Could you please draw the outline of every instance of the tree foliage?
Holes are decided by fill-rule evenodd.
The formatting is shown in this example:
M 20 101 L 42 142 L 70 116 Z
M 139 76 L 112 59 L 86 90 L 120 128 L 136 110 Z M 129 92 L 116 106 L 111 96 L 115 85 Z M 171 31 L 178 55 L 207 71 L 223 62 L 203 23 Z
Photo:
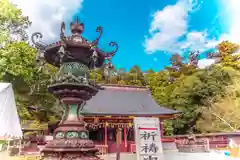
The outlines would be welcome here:
M 28 36 L 27 35 L 26 30 L 31 23 L 28 18 L 28 17 L 22 15 L 22 11 L 19 9 L 13 4 L 8 0 L 1 0 L 0 3 L 0 46 L 7 43 L 12 40 L 14 39 L 21 40 L 27 40 Z
M 47 86 L 49 82 L 54 71 L 54 69 L 51 70 L 50 66 L 46 66 L 44 70 L 39 70 L 39 69 L 35 60 L 36 50 L 24 42 L 11 42 L 5 46 L 0 49 L 0 78 L 2 81 L 12 83 L 15 92 L 15 96 L 17 101 L 17 105 L 20 116 L 23 119 L 30 119 L 44 121 L 48 121 L 47 114 L 52 114 L 50 110 L 55 102 L 55 98 L 47 92 Z M 29 110 L 29 106 L 36 106 L 42 109 Z
M 178 69 L 176 72 L 174 65 L 166 68 L 167 69 L 156 73 L 149 74 L 148 79 L 153 96 L 158 103 L 158 104 L 170 107 L 170 108 L 182 111 L 182 115 L 177 119 L 172 121 L 175 134 L 183 134 L 191 132 L 211 132 L 231 130 L 231 128 L 227 127 L 222 120 L 216 119 L 216 114 L 225 115 L 222 117 L 228 121 L 232 118 L 240 116 L 240 113 L 237 111 L 239 107 L 234 99 L 237 99 L 238 92 L 232 90 L 236 90 L 238 84 L 235 79 L 239 79 L 239 71 L 238 66 L 239 62 L 236 58 L 236 52 L 239 48 L 238 45 L 226 41 L 219 44 L 217 48 L 218 50 L 218 55 L 220 58 L 219 63 L 213 65 L 205 69 L 191 68 L 186 64 L 178 63 Z M 236 118 L 228 123 L 234 126 L 236 130 L 240 128 Z M 169 81 L 169 77 L 174 75 L 175 81 Z M 213 128 L 213 125 L 209 124 L 212 120 L 217 127 Z M 228 101 L 224 99 L 228 95 Z M 236 109 L 236 114 L 232 111 Z M 175 59 L 176 55 L 174 55 Z
M 0 81 L 12 83 L 15 94 L 16 103 L 21 120 L 33 120 L 37 122 L 46 121 L 53 121 L 53 117 L 57 118 L 54 107 L 53 107 L 56 102 L 52 95 L 47 92 L 47 86 L 52 75 L 55 71 L 55 69 L 47 65 L 43 70 L 39 70 L 39 68 L 35 60 L 36 54 L 36 50 L 27 43 L 25 42 L 27 37 L 28 37 L 25 31 L 30 24 L 31 24 L 27 17 L 23 16 L 21 10 L 19 9 L 8 0 L 1 0 L 0 3 L 0 70 Z
M 16 77 L 20 77 L 24 78 L 24 81 L 27 81 L 31 79 L 35 70 L 36 63 L 35 62 L 35 58 L 36 50 L 24 42 L 12 42 L 8 44 L 5 47 L 1 48 L 0 53 L 0 71 L 1 75 L 0 75 L 2 78 L 8 75 L 11 75 Z

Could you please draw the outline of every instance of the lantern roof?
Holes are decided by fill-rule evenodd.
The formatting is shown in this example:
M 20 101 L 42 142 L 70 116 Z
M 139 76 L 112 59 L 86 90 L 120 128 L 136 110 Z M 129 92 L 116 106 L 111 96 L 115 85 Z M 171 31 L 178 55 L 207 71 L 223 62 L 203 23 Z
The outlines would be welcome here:
M 84 23 L 79 21 L 77 17 L 75 22 L 70 23 L 70 27 L 71 35 L 67 36 L 65 35 L 65 31 L 66 27 L 64 22 L 61 23 L 60 35 L 60 39 L 52 43 L 48 44 L 45 43 L 40 40 L 43 36 L 40 32 L 37 32 L 32 35 L 31 39 L 36 48 L 42 53 L 42 57 L 46 62 L 55 66 L 59 67 L 61 63 L 68 62 L 79 62 L 89 67 L 89 68 L 93 68 L 93 64 L 92 57 L 93 55 L 97 55 L 97 59 L 94 65 L 96 67 L 101 67 L 105 60 L 110 60 L 115 54 L 118 50 L 118 46 L 116 42 L 110 42 L 108 46 L 115 47 L 114 51 L 107 52 L 103 51 L 99 46 L 99 41 L 103 33 L 103 28 L 100 26 L 97 27 L 96 31 L 98 35 L 95 40 L 88 40 L 84 37 L 82 35 L 85 29 Z

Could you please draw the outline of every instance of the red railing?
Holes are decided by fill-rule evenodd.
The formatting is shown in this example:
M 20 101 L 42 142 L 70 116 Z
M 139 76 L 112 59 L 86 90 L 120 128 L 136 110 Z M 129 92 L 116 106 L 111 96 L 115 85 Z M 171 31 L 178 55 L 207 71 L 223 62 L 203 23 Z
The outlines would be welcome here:
M 163 138 L 162 139 L 162 143 L 167 142 L 175 142 L 176 139 L 173 137 L 165 137 Z

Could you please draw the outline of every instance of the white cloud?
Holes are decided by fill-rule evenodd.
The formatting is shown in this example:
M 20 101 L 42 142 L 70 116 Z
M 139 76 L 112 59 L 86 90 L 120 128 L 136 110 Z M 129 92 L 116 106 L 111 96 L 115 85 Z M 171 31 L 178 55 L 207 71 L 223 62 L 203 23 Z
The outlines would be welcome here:
M 24 16 L 29 16 L 29 18 L 32 23 L 32 24 L 28 31 L 29 35 L 30 35 L 35 32 L 40 32 L 44 35 L 43 39 L 47 41 L 51 41 L 56 39 L 59 38 L 60 30 L 60 26 L 62 21 L 69 22 L 74 14 L 78 12 L 82 7 L 82 4 L 83 0 L 70 0 L 72 1 L 64 0 L 11 0 L 11 2 L 17 5 L 22 11 Z M 67 26 L 70 23 L 66 23 Z
M 207 32 L 201 32 L 193 31 L 186 34 L 186 38 L 183 42 L 179 42 L 177 43 L 181 44 L 181 49 L 184 50 L 188 48 L 189 48 L 194 51 L 198 50 L 198 51 L 202 52 L 214 47 L 218 44 L 219 40 L 213 39 L 209 39 L 207 38 L 208 36 Z
M 170 5 L 166 6 L 163 10 L 158 11 L 153 14 L 153 20 L 150 27 L 149 32 L 149 36 L 146 35 L 144 45 L 146 53 L 153 53 L 157 51 L 161 51 L 165 53 L 181 53 L 187 50 L 187 49 L 195 51 L 196 50 L 202 52 L 215 47 L 219 43 L 225 40 L 240 44 L 240 9 L 239 11 L 240 1 L 238 0 L 231 0 L 227 1 L 223 0 L 220 2 L 223 2 L 222 9 L 227 11 L 227 15 L 228 19 L 225 20 L 225 23 L 230 22 L 228 25 L 230 26 L 229 31 L 223 34 L 217 39 L 213 38 L 213 39 L 208 38 L 210 33 L 209 29 L 202 31 L 188 31 L 188 22 L 191 12 L 198 10 L 201 7 L 197 0 L 180 0 L 174 5 Z M 216 59 L 206 59 L 208 58 L 200 60 L 198 65 L 200 68 L 204 68 L 211 65 L 211 64 L 215 63 Z
M 202 69 L 207 67 L 215 63 L 216 61 L 216 59 L 206 59 L 208 58 L 200 60 L 198 62 L 198 67 Z
M 148 37 L 145 42 L 146 51 L 149 52 L 154 52 L 158 50 L 167 51 L 173 51 L 176 49 L 173 45 L 178 39 L 180 37 L 185 34 L 187 27 L 187 23 L 188 13 L 191 9 L 191 8 L 190 4 L 186 1 L 182 0 L 177 3 L 177 4 L 173 5 L 169 5 L 162 10 L 157 12 L 153 15 L 153 19 L 150 30 L 149 31 L 151 35 L 149 39 Z
M 229 32 L 222 35 L 222 39 L 231 41 L 232 42 L 240 44 L 240 20 L 240 11 L 239 7 L 240 5 L 240 1 L 238 0 L 229 0 L 227 1 L 223 1 L 224 3 L 222 7 L 227 10 L 227 15 L 228 19 L 230 19 L 230 25 L 229 23 L 230 29 L 229 27 Z
M 226 13 L 227 15 L 227 19 L 225 19 L 225 23 L 229 23 L 229 27 L 228 32 L 222 33 L 222 35 L 217 39 L 211 39 L 211 40 L 207 38 L 207 32 L 198 32 L 198 34 L 187 33 L 190 34 L 192 36 L 196 37 L 196 40 L 192 39 L 192 41 L 187 40 L 187 43 L 185 44 L 191 43 L 193 47 L 192 47 L 194 50 L 195 46 L 200 49 L 205 50 L 209 48 L 213 48 L 214 47 L 221 42 L 225 40 L 228 40 L 234 43 L 236 43 L 240 44 L 240 29 L 239 31 L 240 25 L 240 20 L 239 22 L 240 16 L 240 9 L 239 11 L 240 1 L 238 0 L 231 0 L 227 1 L 223 0 L 218 3 L 223 2 L 222 7 L 223 10 L 226 10 L 225 14 Z M 203 44 L 205 43 L 201 43 L 205 41 L 207 43 Z
M 211 40 L 213 41 L 205 40 L 208 41 L 209 46 L 215 46 L 220 42 L 224 40 L 228 40 L 234 43 L 236 43 L 240 44 L 240 23 L 239 18 L 240 20 L 240 9 L 239 11 L 240 1 L 238 0 L 231 0 L 227 1 L 223 1 L 224 3 L 222 7 L 227 10 L 227 16 L 229 19 L 229 30 L 227 33 L 223 33 L 218 40 Z M 208 58 L 200 60 L 199 59 L 198 66 L 200 68 L 204 68 L 209 66 L 215 63 L 217 59 L 206 59 Z M 197 38 L 203 40 L 204 37 L 207 37 L 199 34 L 192 35 L 200 38 Z M 238 51 L 234 54 L 239 54 L 239 51 Z M 201 44 L 197 46 L 203 46 Z M 194 44 L 198 44 L 193 42 L 192 42 Z M 193 41 L 195 40 L 193 39 L 192 39 Z M 204 50 L 204 47 L 203 48 Z
M 153 20 L 150 27 L 149 32 L 150 36 L 146 37 L 144 45 L 146 53 L 152 53 L 158 51 L 163 51 L 172 53 L 184 51 L 186 49 L 197 50 L 202 51 L 213 47 L 218 41 L 214 39 L 211 40 L 207 38 L 208 36 L 206 31 L 202 32 L 196 31 L 188 32 L 188 21 L 190 13 L 194 12 L 200 8 L 201 3 L 196 0 L 180 0 L 174 5 L 170 5 L 166 6 L 163 10 L 156 12 L 153 16 Z

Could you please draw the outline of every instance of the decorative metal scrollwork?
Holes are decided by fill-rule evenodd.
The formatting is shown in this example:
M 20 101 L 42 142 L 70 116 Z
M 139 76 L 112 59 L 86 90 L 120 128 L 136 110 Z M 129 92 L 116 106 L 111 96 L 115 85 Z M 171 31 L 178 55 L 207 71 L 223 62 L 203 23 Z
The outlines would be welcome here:
M 77 117 L 79 121 L 81 117 L 81 111 L 82 111 L 84 106 L 86 105 L 86 101 L 82 102 L 82 104 L 79 104 L 77 108 Z
M 41 50 L 45 50 L 45 49 L 47 45 L 43 42 L 40 40 L 44 37 L 43 36 L 40 32 L 36 32 L 32 34 L 31 39 L 32 42 L 36 48 Z
M 95 39 L 97 40 L 94 40 L 91 44 L 91 46 L 97 46 L 101 37 L 103 33 L 103 30 L 101 26 L 98 26 L 96 30 L 96 32 L 99 32 L 99 36 Z
M 66 53 L 64 48 L 65 47 L 61 46 L 58 51 L 57 53 L 58 53 L 60 60 L 60 62 L 61 64 L 64 58 L 65 56 L 66 58 Z
M 115 54 L 118 50 L 118 44 L 115 42 L 111 42 L 110 41 L 109 46 L 114 47 L 115 47 L 115 50 L 110 52 L 108 52 L 104 55 L 107 55 L 105 56 L 106 58 L 114 56 Z
M 65 23 L 63 22 L 61 24 L 60 39 L 64 42 L 66 41 L 66 38 L 64 34 L 65 32 Z
M 44 66 L 45 62 L 44 56 L 45 50 L 47 46 L 43 41 L 42 43 L 41 39 L 43 38 L 43 36 L 40 32 L 35 32 L 37 33 L 33 33 L 31 37 L 31 40 L 35 48 L 36 47 L 38 51 L 38 52 L 36 56 L 36 60 L 39 64 L 39 66 L 40 66 Z M 40 67 L 39 72 L 42 68 Z

